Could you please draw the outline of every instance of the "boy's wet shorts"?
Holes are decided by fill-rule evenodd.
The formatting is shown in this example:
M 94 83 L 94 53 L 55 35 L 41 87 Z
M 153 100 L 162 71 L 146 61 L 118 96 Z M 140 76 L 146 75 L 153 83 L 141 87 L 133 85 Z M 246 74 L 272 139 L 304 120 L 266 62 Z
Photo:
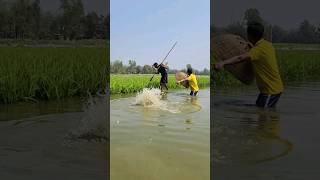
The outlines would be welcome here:
M 191 91 L 190 94 L 190 96 L 196 96 L 198 92 L 199 91 Z
M 279 99 L 280 99 L 281 93 L 273 95 L 266 94 L 262 93 L 260 93 L 257 98 L 256 103 L 257 106 L 260 107 L 267 107 L 271 108 L 275 107 Z
M 160 84 L 163 83 L 164 84 L 168 83 L 168 79 L 166 75 L 162 76 L 161 75 Z

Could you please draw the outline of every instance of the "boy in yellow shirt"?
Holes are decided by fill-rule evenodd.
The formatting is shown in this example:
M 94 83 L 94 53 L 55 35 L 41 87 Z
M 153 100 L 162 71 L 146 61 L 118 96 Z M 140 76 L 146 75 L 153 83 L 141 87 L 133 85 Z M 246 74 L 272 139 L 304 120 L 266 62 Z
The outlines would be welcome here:
M 188 80 L 190 89 L 191 90 L 190 95 L 192 96 L 196 96 L 199 90 L 199 89 L 197 81 L 195 74 L 193 74 L 192 69 L 193 68 L 188 68 L 187 71 L 188 77 L 177 82 L 179 83 L 183 81 Z
M 256 83 L 260 92 L 256 101 L 256 105 L 259 107 L 274 107 L 278 101 L 283 90 L 283 84 L 280 75 L 277 62 L 275 50 L 271 43 L 263 39 L 264 27 L 261 23 L 254 22 L 249 24 L 247 28 L 247 36 L 249 41 L 254 45 L 249 52 L 229 59 L 218 63 L 215 66 L 216 69 L 223 69 L 224 65 L 236 63 L 245 60 L 250 60 L 252 63 L 256 80 Z

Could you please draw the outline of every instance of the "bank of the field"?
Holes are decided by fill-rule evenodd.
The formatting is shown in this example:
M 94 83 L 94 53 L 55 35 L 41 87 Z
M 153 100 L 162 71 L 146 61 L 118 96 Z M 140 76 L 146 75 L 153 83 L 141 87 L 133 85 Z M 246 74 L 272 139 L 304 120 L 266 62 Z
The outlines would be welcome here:
M 75 96 L 85 96 L 89 93 L 94 94 L 101 90 L 105 89 L 107 81 L 109 77 L 108 64 L 109 66 L 109 48 L 86 48 L 82 47 L 72 48 L 44 48 L 9 47 L 0 47 L 0 103 L 12 103 L 20 101 L 49 100 Z
M 319 71 L 320 67 L 320 50 L 277 50 L 277 56 L 279 67 L 280 72 L 284 83 L 287 84 L 293 82 L 311 81 L 320 80 L 320 75 Z M 218 87 L 239 86 L 243 85 L 237 80 L 229 73 L 225 71 L 221 71 L 217 72 L 213 70 L 211 73 L 212 79 L 211 77 L 211 82 L 212 86 Z M 211 62 L 211 69 L 214 69 L 214 63 L 215 61 L 212 57 Z
M 126 94 L 138 92 L 144 88 L 149 87 L 149 88 L 154 87 L 159 87 L 160 75 L 156 75 L 150 83 L 150 77 L 151 79 L 152 75 L 133 75 L 129 74 L 125 75 L 119 74 L 120 75 L 114 74 L 113 73 L 110 77 L 110 91 L 111 95 L 122 94 Z M 199 87 L 203 88 L 205 87 L 209 87 L 210 85 L 210 76 L 202 76 L 198 75 L 197 78 Z M 176 84 L 175 76 L 171 74 L 169 76 L 168 83 L 167 85 L 169 89 L 183 89 L 183 87 L 179 85 Z
M 0 47 L 109 47 L 109 42 L 108 40 L 100 39 L 89 39 L 75 40 L 71 41 L 69 40 L 36 40 L 26 39 L 22 40 L 10 39 L 0 39 Z
M 306 44 L 290 43 L 273 43 L 274 47 L 278 50 L 320 50 L 320 44 Z

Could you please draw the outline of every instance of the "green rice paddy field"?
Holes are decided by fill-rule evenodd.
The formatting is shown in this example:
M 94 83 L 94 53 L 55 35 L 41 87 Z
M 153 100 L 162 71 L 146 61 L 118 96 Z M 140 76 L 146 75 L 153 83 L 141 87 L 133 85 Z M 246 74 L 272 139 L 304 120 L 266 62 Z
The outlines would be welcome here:
M 110 93 L 113 94 L 119 94 L 134 93 L 139 91 L 146 87 L 159 87 L 160 75 L 155 75 L 155 76 L 151 82 L 150 81 L 150 80 L 152 76 L 151 74 L 145 75 L 116 75 L 114 74 L 110 76 Z M 199 87 L 209 87 L 210 85 L 210 76 L 199 76 L 198 74 L 197 78 Z M 176 75 L 170 74 L 168 78 L 168 83 L 167 85 L 169 89 L 177 89 L 184 88 L 181 86 L 176 84 L 175 76 Z
M 109 77 L 108 69 L 109 65 L 109 48 L 87 48 L 80 47 L 74 48 L 48 48 L 41 47 L 37 48 L 17 47 L 0 47 L 0 103 L 5 104 L 21 101 L 28 101 L 47 100 L 60 99 L 65 97 L 78 96 L 85 96 L 89 93 L 95 94 L 99 91 L 105 90 L 106 84 Z

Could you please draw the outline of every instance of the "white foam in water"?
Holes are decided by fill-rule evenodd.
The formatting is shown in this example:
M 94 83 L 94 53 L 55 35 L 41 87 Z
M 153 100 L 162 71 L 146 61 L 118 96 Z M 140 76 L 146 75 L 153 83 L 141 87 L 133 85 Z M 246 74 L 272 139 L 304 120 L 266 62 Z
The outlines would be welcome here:
M 147 108 L 151 108 L 163 110 L 168 111 L 172 113 L 179 113 L 180 111 L 171 107 L 172 108 L 168 108 L 168 104 L 166 101 L 162 100 L 161 99 L 162 95 L 161 94 L 161 90 L 159 89 L 154 88 L 148 89 L 150 88 L 145 88 L 137 94 L 135 100 L 134 104 L 137 105 L 141 105 Z
M 146 107 L 150 107 L 153 106 L 158 107 L 156 106 L 161 106 L 165 103 L 162 101 L 161 100 L 161 93 L 160 89 L 151 88 L 153 89 L 144 88 L 143 90 L 138 93 L 135 100 L 135 104 L 138 105 L 142 105 Z

